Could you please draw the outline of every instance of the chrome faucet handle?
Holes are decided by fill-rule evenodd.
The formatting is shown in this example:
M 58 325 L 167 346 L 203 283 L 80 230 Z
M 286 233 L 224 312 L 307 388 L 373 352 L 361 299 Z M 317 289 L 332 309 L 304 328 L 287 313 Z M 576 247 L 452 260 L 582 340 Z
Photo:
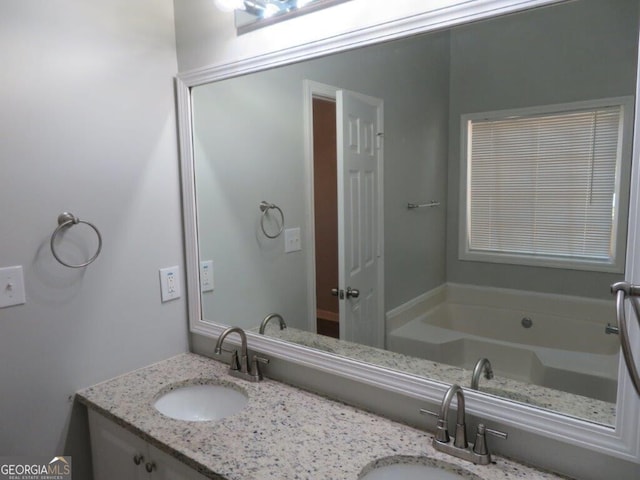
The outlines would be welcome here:
M 223 352 L 231 354 L 229 366 L 231 370 L 239 370 L 241 369 L 238 351 L 234 349 L 233 350 L 221 348 L 213 353 L 217 355 L 222 355 Z
M 473 453 L 484 456 L 488 456 L 490 462 L 490 453 L 489 453 L 486 441 L 486 435 L 487 433 L 491 435 L 503 439 L 508 439 L 508 434 L 504 432 L 488 428 L 484 424 L 480 423 L 477 428 L 476 440 L 473 447 Z
M 429 415 L 437 418 L 439 415 L 438 413 L 433 411 L 421 408 L 419 409 L 419 413 L 425 415 Z
M 437 426 L 435 438 L 436 441 L 442 443 L 448 443 L 450 440 L 448 429 L 448 423 L 446 418 L 441 418 L 439 413 L 429 410 L 420 408 L 418 412 L 424 415 L 429 415 L 437 418 Z
M 262 380 L 263 376 L 259 364 L 269 364 L 269 359 L 255 355 L 253 355 L 251 365 L 251 376 L 257 380 Z
M 485 432 L 495 437 L 503 439 L 507 439 L 508 437 L 508 433 L 492 429 L 485 427 Z
M 478 424 L 477 430 L 476 437 L 473 448 L 473 452 L 479 455 L 487 455 L 489 454 L 486 441 L 486 428 L 484 424 Z

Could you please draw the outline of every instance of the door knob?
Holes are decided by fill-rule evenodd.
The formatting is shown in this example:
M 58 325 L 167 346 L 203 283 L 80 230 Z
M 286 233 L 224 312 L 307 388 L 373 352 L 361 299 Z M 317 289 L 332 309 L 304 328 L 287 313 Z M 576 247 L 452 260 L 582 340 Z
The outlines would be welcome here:
M 360 294 L 359 290 L 357 289 L 352 289 L 351 287 L 347 287 L 346 292 L 346 297 L 349 298 L 358 298 Z
M 336 287 L 336 288 L 331 289 L 331 293 L 333 297 L 334 296 L 339 297 L 339 299 L 344 299 L 344 291 Z

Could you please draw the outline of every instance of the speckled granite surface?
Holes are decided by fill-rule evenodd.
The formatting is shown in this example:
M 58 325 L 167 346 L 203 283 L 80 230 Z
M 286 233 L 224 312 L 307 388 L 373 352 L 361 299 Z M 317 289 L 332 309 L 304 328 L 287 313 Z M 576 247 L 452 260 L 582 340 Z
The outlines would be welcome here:
M 269 324 L 266 330 L 266 334 L 273 337 L 388 368 L 429 378 L 449 384 L 456 383 L 463 386 L 468 386 L 472 376 L 472 371 L 419 358 L 413 357 L 316 334 L 293 328 L 281 330 L 275 325 Z M 580 418 L 607 425 L 615 425 L 615 404 L 532 384 L 525 383 L 496 375 L 492 380 L 481 379 L 480 391 Z
M 474 479 L 491 480 L 522 479 L 535 480 L 563 478 L 496 457 L 494 465 L 477 466 L 432 450 L 430 434 L 268 379 L 258 383 L 251 383 L 228 376 L 226 364 L 193 354 L 183 354 L 77 392 L 77 397 L 81 402 L 211 478 L 233 480 L 354 480 L 377 464 L 402 461 L 401 456 L 420 457 L 420 461 L 444 467 Z M 189 382 L 230 384 L 245 391 L 250 400 L 243 412 L 216 422 L 185 422 L 165 417 L 154 409 L 152 405 L 159 392 Z

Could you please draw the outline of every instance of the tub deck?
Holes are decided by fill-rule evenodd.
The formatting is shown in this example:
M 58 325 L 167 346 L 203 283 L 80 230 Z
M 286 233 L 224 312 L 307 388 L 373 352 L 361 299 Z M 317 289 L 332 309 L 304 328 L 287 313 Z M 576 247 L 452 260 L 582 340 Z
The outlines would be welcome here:
M 414 303 L 411 310 L 413 318 L 407 319 L 387 333 L 387 349 L 396 352 L 472 370 L 479 358 L 485 357 L 490 360 L 495 373 L 516 380 L 615 403 L 619 357 L 619 341 L 616 335 L 606 335 L 603 330 L 607 322 L 616 323 L 612 302 L 501 289 L 448 285 L 445 296 L 439 291 L 439 302 L 425 302 L 428 310 L 418 315 Z M 531 320 L 531 327 L 525 328 L 521 320 L 526 317 Z

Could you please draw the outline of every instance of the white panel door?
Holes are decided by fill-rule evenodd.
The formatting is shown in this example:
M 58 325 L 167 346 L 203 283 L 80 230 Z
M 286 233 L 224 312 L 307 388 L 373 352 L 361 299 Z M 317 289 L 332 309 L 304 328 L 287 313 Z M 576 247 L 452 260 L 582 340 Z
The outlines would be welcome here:
M 380 255 L 379 235 L 380 221 L 380 175 L 379 166 L 382 153 L 380 148 L 382 113 L 382 100 L 369 97 L 352 92 L 342 90 L 337 92 L 336 100 L 338 167 L 338 215 L 339 277 L 340 289 L 344 291 L 344 297 L 340 302 L 340 338 L 346 340 L 377 347 L 384 347 L 384 319 L 379 281 Z

